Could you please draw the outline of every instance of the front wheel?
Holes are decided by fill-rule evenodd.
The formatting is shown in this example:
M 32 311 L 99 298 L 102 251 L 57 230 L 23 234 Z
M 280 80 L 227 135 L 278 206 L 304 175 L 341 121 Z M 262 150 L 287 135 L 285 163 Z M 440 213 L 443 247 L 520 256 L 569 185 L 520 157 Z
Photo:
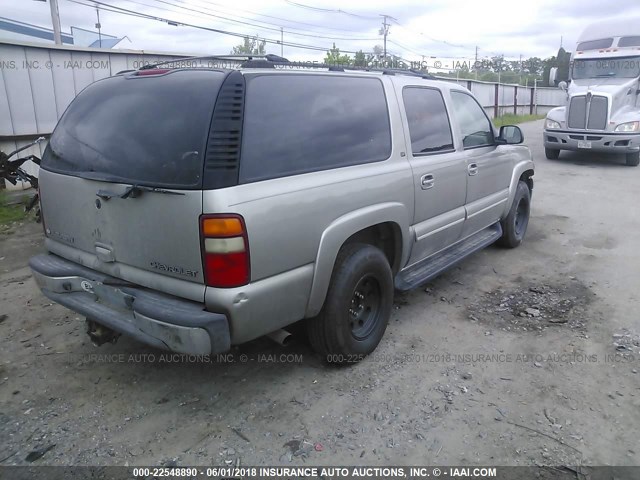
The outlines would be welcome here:
M 327 362 L 339 364 L 352 363 L 362 359 L 376 348 L 383 336 L 392 310 L 394 289 L 391 268 L 385 255 L 378 248 L 365 244 L 346 244 L 340 251 L 337 257 L 328 292 L 322 310 L 318 316 L 308 320 L 307 329 L 310 342 L 314 350 L 326 356 Z
M 638 166 L 640 163 L 640 152 L 635 152 L 631 153 L 627 153 L 626 156 L 626 165 L 629 166 Z
M 560 150 L 557 149 L 545 148 L 545 154 L 546 158 L 552 160 L 556 160 L 559 158 Z
M 507 217 L 501 223 L 503 232 L 502 236 L 498 241 L 499 245 L 509 248 L 515 248 L 521 244 L 527 229 L 530 215 L 530 206 L 531 194 L 528 185 L 522 180 L 518 184 L 513 202 Z

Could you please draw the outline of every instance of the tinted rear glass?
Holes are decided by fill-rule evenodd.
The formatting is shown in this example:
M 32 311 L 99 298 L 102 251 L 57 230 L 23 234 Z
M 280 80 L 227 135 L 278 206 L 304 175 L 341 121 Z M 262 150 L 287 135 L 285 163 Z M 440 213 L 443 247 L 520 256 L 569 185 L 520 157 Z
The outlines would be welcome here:
M 391 133 L 385 95 L 381 81 L 375 78 L 361 78 L 332 75 L 288 75 L 262 75 L 247 79 L 247 91 L 240 165 L 240 182 L 245 183 L 290 175 L 385 160 L 391 155 Z
M 117 76 L 94 83 L 81 92 L 71 104 L 56 127 L 42 161 L 42 166 L 46 169 L 62 173 L 108 181 L 180 188 L 198 188 L 202 181 L 203 157 L 214 105 L 224 74 L 216 71 L 177 71 L 165 75 L 134 77 Z
M 403 99 L 409 127 L 413 155 L 441 152 L 453 150 L 453 142 L 448 115 L 441 92 L 435 89 L 415 87 L 404 87 L 403 92 Z
M 582 42 L 577 45 L 577 51 L 589 50 L 602 49 L 611 47 L 613 42 L 613 38 L 607 38 L 603 39 Z

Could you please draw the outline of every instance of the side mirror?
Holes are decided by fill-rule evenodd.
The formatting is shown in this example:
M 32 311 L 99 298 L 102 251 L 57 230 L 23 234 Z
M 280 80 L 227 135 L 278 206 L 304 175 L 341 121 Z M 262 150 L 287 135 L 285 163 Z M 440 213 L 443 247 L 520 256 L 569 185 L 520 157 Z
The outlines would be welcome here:
M 524 136 L 521 130 L 518 126 L 511 125 L 501 126 L 500 129 L 499 135 L 496 139 L 496 143 L 501 144 L 521 144 L 524 140 Z
M 567 82 L 563 81 L 561 81 L 560 83 L 559 81 L 558 87 L 564 91 L 566 91 L 568 87 L 568 86 Z

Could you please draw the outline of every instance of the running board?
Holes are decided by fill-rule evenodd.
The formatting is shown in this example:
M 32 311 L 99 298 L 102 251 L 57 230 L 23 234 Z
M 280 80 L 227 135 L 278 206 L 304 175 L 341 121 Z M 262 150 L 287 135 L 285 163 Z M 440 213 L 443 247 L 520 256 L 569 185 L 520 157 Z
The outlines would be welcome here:
M 395 279 L 395 289 L 402 291 L 407 291 L 427 282 L 473 253 L 484 248 L 498 240 L 502 235 L 502 229 L 500 223 L 496 223 L 458 243 L 399 272 Z

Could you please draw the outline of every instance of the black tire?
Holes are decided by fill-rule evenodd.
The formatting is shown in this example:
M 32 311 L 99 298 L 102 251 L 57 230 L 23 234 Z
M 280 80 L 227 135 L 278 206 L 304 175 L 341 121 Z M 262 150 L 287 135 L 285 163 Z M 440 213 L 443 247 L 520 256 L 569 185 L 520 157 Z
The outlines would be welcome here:
M 385 255 L 378 248 L 365 244 L 348 244 L 343 246 L 338 254 L 325 301 L 320 314 L 306 323 L 309 340 L 313 349 L 325 356 L 328 363 L 341 364 L 358 362 L 375 349 L 384 335 L 392 310 L 394 289 L 391 268 Z
M 498 240 L 498 244 L 507 248 L 516 248 L 521 244 L 526 232 L 529 220 L 530 210 L 530 204 L 531 194 L 528 185 L 523 181 L 519 181 L 511 208 L 506 218 L 501 221 L 501 224 L 503 232 L 502 237 Z
M 552 160 L 556 160 L 559 158 L 560 150 L 556 149 L 545 148 L 545 154 L 546 158 Z
M 635 152 L 631 153 L 627 153 L 626 156 L 626 165 L 629 166 L 638 166 L 640 163 L 640 152 Z

